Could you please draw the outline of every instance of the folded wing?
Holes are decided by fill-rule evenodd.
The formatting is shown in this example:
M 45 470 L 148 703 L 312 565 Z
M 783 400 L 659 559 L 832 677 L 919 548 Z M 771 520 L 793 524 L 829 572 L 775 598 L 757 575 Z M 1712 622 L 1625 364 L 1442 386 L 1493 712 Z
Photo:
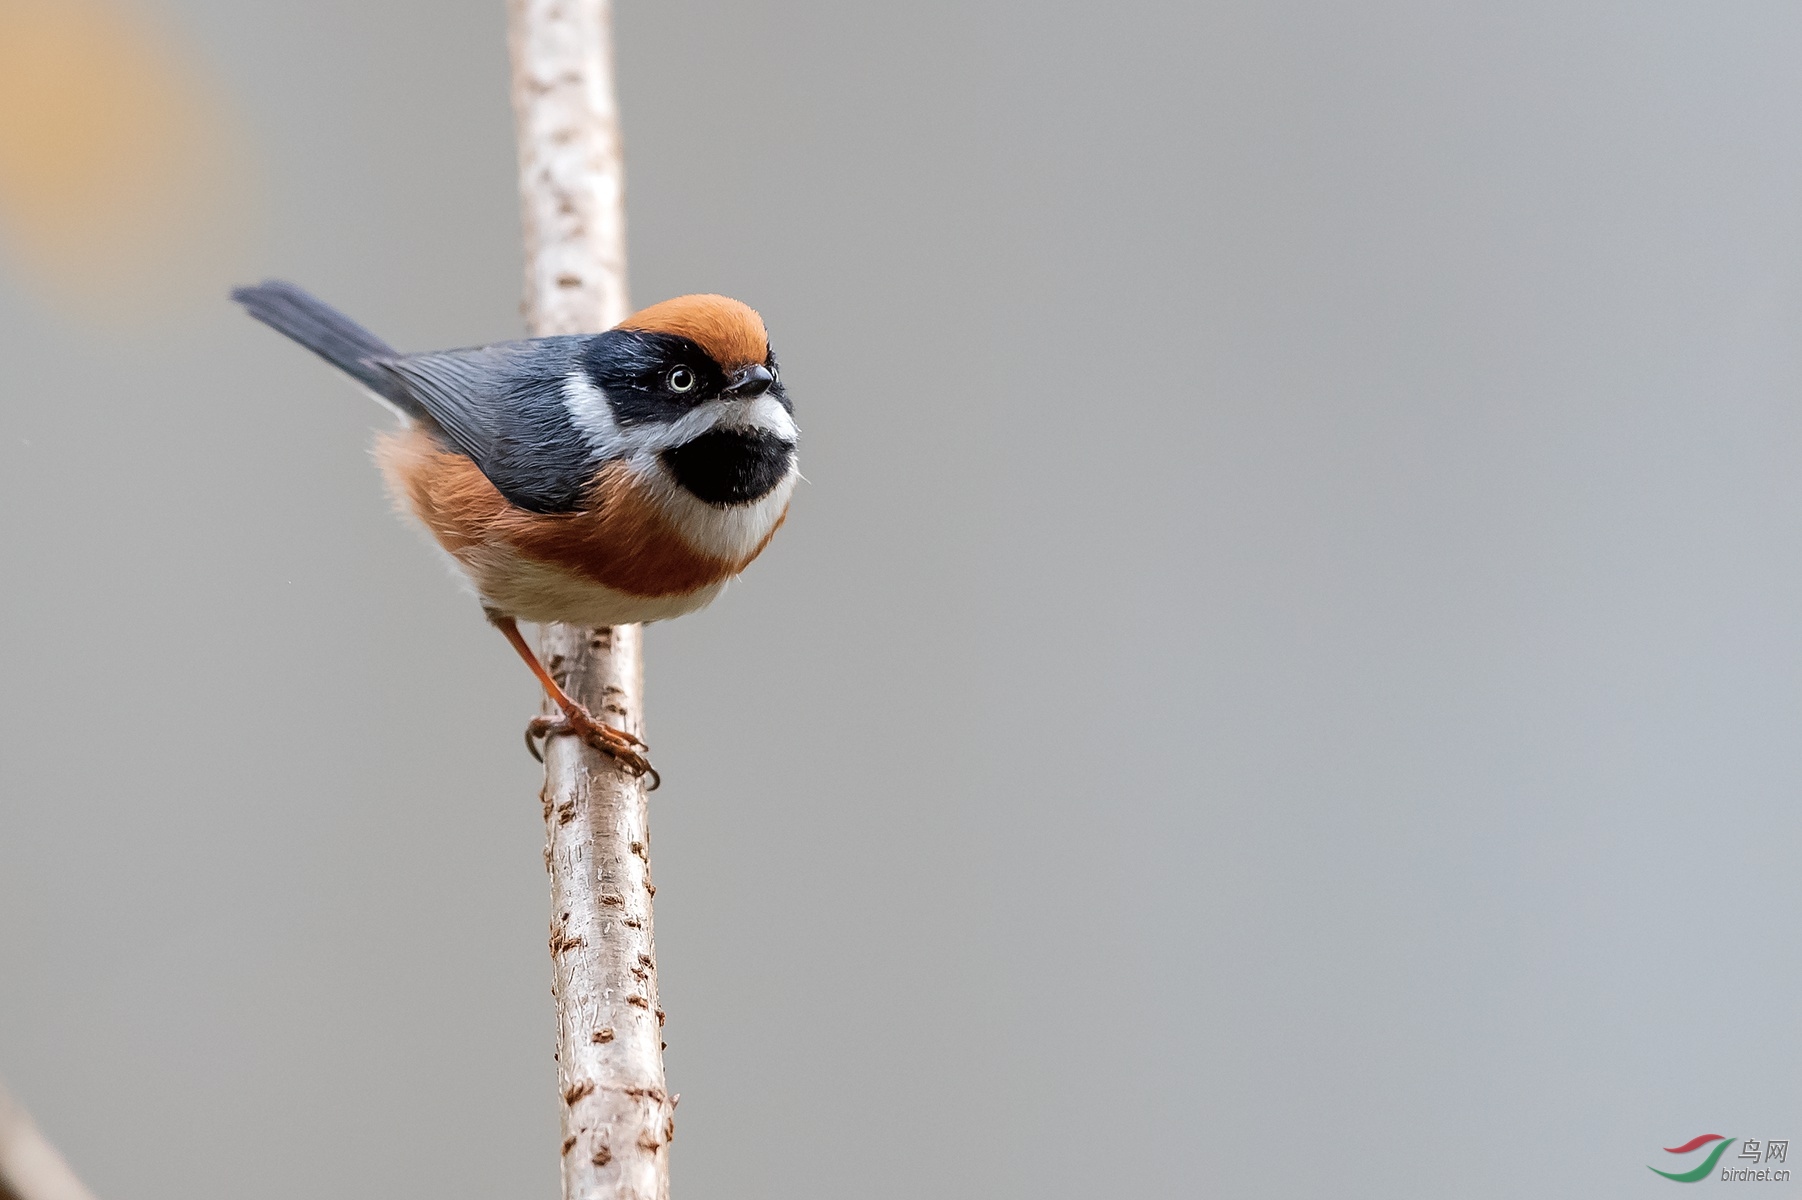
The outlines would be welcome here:
M 502 495 L 518 507 L 541 513 L 569 512 L 581 508 L 598 464 L 588 444 L 574 427 L 564 402 L 566 379 L 577 370 L 584 337 L 559 337 L 376 360 L 376 366 L 403 388 L 442 430 L 454 447 L 471 458 Z

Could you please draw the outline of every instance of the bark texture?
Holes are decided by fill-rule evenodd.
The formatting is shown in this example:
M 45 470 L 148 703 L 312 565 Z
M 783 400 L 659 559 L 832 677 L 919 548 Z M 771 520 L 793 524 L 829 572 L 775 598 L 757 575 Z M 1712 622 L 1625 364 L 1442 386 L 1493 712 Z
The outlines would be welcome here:
M 611 4 L 606 0 L 509 0 L 509 27 L 512 57 L 512 92 L 518 140 L 526 270 L 524 305 L 528 325 L 534 336 L 594 332 L 608 328 L 629 315 L 625 263 L 623 160 L 612 68 Z
M 643 784 L 575 738 L 559 737 L 547 744 L 543 801 L 552 896 L 550 934 L 562 1116 L 562 1174 L 565 1200 L 666 1200 L 675 1101 L 665 1091 L 652 918 L 647 804 Z M 622 155 L 612 69 L 611 6 L 606 0 L 508 0 L 526 259 L 525 315 L 534 336 L 600 331 L 628 316 L 625 264 Z M 594 630 L 551 625 L 541 639 L 545 665 L 592 714 L 625 731 L 642 737 L 642 642 L 636 625 Z
M 79 1180 L 57 1150 L 49 1143 L 25 1109 L 0 1086 L 0 1200 L 94 1200 L 93 1196 Z

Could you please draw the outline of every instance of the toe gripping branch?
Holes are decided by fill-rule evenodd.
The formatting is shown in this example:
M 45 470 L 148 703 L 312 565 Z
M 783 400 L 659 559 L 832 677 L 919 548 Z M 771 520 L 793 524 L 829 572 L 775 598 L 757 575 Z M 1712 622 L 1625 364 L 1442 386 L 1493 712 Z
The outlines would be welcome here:
M 643 752 L 649 748 L 642 740 L 597 719 L 567 694 L 545 668 L 520 632 L 515 618 L 485 608 L 485 613 L 531 669 L 546 693 L 562 712 L 561 716 L 537 716 L 528 723 L 525 734 L 527 748 L 536 761 L 543 762 L 542 744 L 557 736 L 577 736 L 586 744 L 617 761 L 636 778 L 649 777 L 648 790 L 656 790 L 661 784 L 660 776 Z
M 539 715 L 526 725 L 525 738 L 528 750 L 537 761 L 543 762 L 542 744 L 552 737 L 568 735 L 580 737 L 586 744 L 616 760 L 635 777 L 649 777 L 647 790 L 654 791 L 660 786 L 660 776 L 643 752 L 649 748 L 639 738 L 596 720 L 578 704 L 558 716 Z

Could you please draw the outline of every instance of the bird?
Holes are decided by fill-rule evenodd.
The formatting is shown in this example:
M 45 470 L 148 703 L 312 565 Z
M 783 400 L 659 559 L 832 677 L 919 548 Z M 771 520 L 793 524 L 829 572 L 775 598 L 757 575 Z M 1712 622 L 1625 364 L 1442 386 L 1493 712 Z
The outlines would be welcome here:
M 588 713 L 549 673 L 519 630 L 519 622 L 606 626 L 671 619 L 706 606 L 765 549 L 785 519 L 798 477 L 798 427 L 759 312 L 738 300 L 711 294 L 683 295 L 645 308 L 601 333 L 542 337 L 423 353 L 401 353 L 358 323 L 290 282 L 270 280 L 230 293 L 248 314 L 339 368 L 397 414 L 399 426 L 377 437 L 374 457 L 397 509 L 415 519 L 447 554 L 480 601 L 485 615 L 518 653 L 561 715 L 534 718 L 525 737 L 535 758 L 550 737 L 573 735 L 658 785 L 644 742 Z

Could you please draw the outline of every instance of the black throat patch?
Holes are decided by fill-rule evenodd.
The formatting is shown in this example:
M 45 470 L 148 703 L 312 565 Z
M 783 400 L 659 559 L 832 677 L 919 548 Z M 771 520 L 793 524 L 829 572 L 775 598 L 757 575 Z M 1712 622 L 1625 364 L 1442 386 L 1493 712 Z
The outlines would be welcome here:
M 793 461 L 794 445 L 764 430 L 714 429 L 684 444 L 661 452 L 661 460 L 680 485 L 708 504 L 724 507 L 755 502 L 773 490 L 787 474 Z

